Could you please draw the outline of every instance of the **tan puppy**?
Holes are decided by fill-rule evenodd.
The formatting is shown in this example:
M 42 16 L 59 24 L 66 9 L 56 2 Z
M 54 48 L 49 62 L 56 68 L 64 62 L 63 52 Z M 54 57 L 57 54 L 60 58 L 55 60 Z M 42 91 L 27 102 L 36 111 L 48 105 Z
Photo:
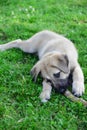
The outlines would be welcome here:
M 37 53 L 39 58 L 39 60 L 34 66 L 31 71 L 31 73 L 36 81 L 38 75 L 40 72 L 43 78 L 43 89 L 41 94 L 40 95 L 41 101 L 44 102 L 48 101 L 50 98 L 52 87 L 53 84 L 54 88 L 57 88 L 58 91 L 62 93 L 65 92 L 66 88 L 66 87 L 68 84 L 69 76 L 72 75 L 72 92 L 77 96 L 81 96 L 84 92 L 84 77 L 82 71 L 78 62 L 78 55 L 76 50 L 72 42 L 66 38 L 60 35 L 50 31 L 44 30 L 46 31 L 42 31 L 36 34 L 32 37 L 30 39 L 26 40 L 23 41 L 19 39 L 5 44 L 4 45 L 0 45 L 0 50 L 3 51 L 7 49 L 14 48 L 19 48 L 23 51 L 29 53 Z

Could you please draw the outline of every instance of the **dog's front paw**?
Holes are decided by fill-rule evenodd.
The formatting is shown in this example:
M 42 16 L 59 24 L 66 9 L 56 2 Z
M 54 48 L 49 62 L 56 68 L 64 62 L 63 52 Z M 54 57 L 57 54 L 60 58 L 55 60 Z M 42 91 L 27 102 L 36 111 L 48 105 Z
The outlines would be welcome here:
M 83 82 L 75 81 L 74 81 L 72 85 L 72 92 L 74 95 L 80 97 L 78 96 L 82 96 L 82 94 L 83 94 L 85 90 L 84 83 Z
M 50 99 L 50 95 L 49 91 L 43 91 L 40 95 L 41 102 L 46 102 Z

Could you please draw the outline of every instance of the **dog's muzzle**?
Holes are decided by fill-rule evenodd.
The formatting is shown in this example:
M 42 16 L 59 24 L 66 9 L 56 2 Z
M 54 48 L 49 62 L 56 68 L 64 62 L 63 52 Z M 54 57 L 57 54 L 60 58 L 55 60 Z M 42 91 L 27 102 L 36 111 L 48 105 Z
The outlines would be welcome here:
M 65 79 L 58 79 L 57 81 L 53 82 L 51 80 L 47 80 L 47 82 L 49 82 L 56 92 L 62 93 L 62 94 L 66 91 L 68 87 L 72 85 L 72 75 L 68 75 L 70 76 Z
M 60 93 L 64 93 L 66 90 L 68 86 L 68 78 L 64 79 L 60 79 L 56 82 L 54 84 L 54 86 L 53 86 L 56 91 Z

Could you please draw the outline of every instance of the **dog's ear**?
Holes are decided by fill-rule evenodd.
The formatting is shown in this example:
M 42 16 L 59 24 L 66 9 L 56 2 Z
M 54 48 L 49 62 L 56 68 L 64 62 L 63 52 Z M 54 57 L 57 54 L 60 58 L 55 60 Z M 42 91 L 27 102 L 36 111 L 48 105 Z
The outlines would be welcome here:
M 36 82 L 37 78 L 41 71 L 40 66 L 40 62 L 38 62 L 38 64 L 37 62 L 31 70 L 30 73 L 32 76 L 35 82 Z
M 64 73 L 68 73 L 69 71 L 69 63 L 68 56 L 63 54 L 62 55 L 58 57 L 58 65 L 59 69 L 63 71 Z

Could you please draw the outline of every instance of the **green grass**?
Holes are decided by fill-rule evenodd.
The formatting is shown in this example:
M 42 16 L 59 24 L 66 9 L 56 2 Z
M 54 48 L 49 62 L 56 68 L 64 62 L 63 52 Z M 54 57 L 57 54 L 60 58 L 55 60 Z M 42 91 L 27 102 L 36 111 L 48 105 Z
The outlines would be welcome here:
M 36 84 L 32 81 L 32 78 L 29 73 L 30 70 L 37 60 L 37 56 L 26 54 L 17 49 L 13 49 L 4 52 L 0 52 L 0 130 L 87 130 L 87 108 L 86 108 L 80 104 L 71 102 L 63 96 L 54 92 L 52 92 L 51 100 L 47 103 L 43 104 L 40 102 L 39 95 L 42 89 L 41 81 L 40 77 Z M 79 56 L 79 61 L 82 67 L 84 73 L 85 79 L 85 83 L 86 91 L 82 98 L 87 99 L 87 84 L 86 86 L 87 80 L 87 0 L 30 0 L 0 0 L 0 44 L 3 44 L 9 41 L 20 38 L 23 39 L 27 39 L 33 35 L 37 32 L 46 29 L 51 30 L 56 32 L 62 34 L 73 41 L 78 50 Z

